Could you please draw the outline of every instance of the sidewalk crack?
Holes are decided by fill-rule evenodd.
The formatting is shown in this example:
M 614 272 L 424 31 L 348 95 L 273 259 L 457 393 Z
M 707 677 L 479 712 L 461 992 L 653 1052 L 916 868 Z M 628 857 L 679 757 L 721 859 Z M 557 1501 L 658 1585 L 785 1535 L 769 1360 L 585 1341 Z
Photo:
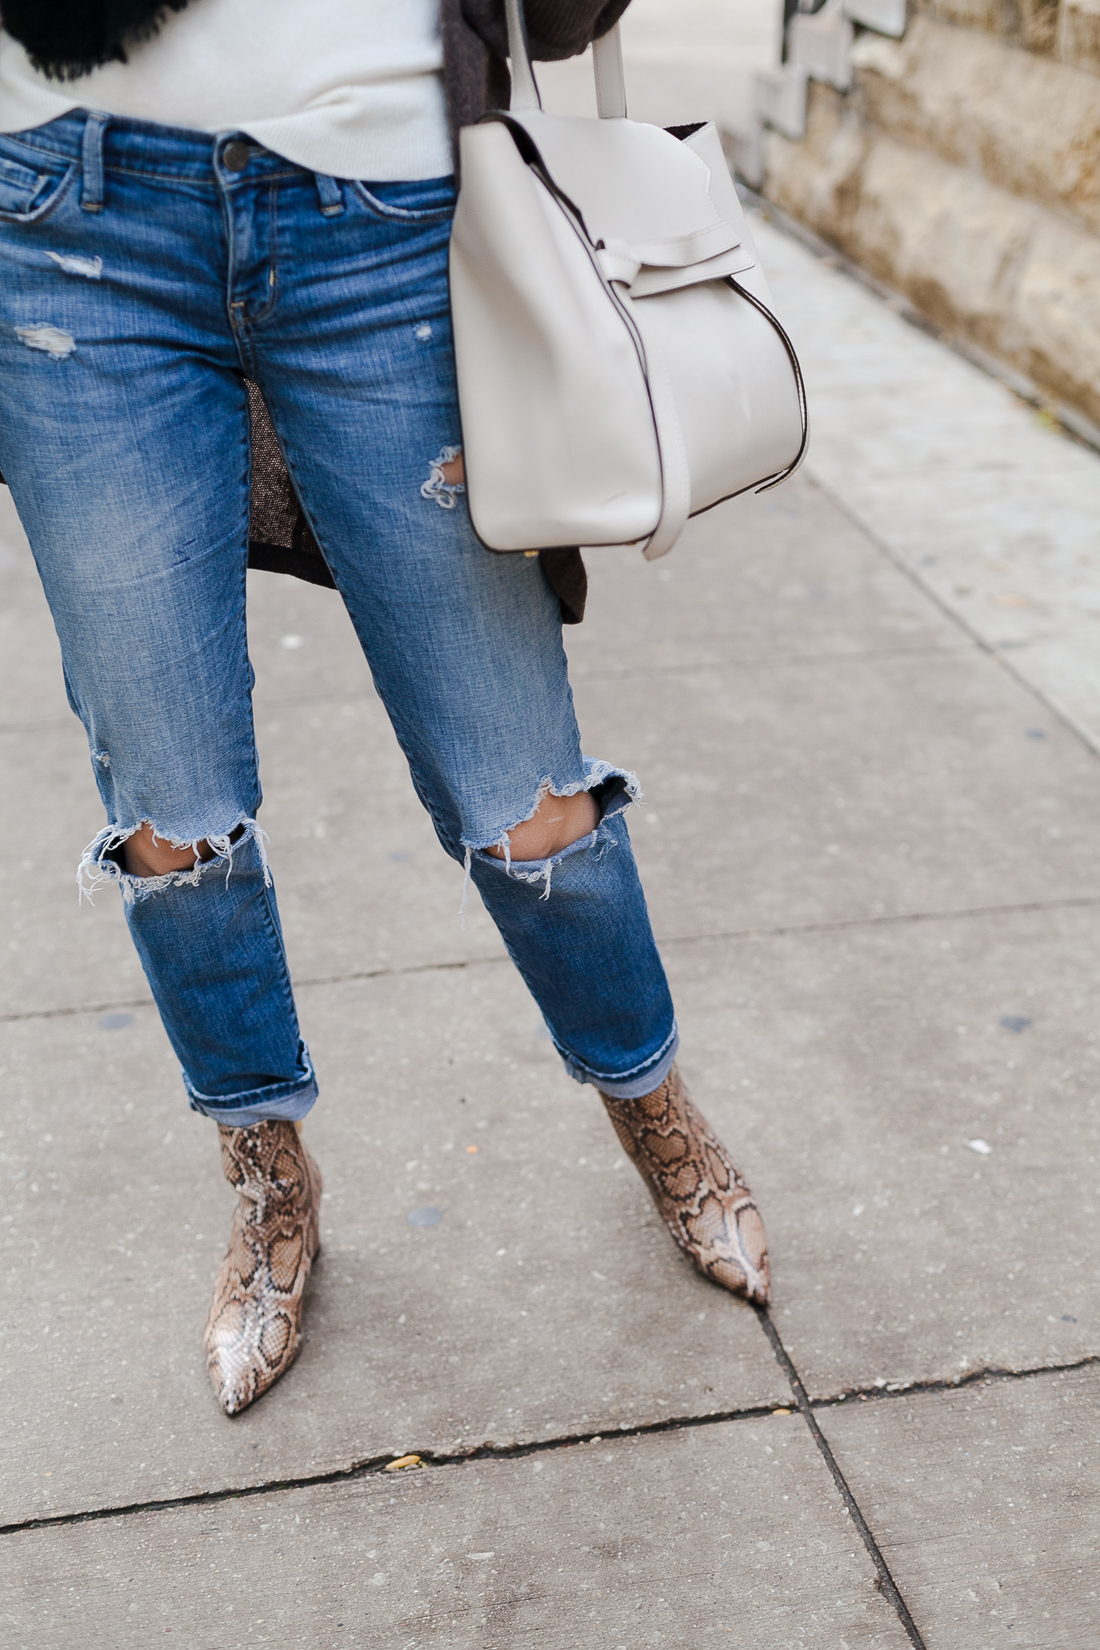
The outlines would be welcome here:
M 423 1467 L 446 1468 L 481 1460 L 512 1460 L 586 1444 L 687 1430 L 691 1428 L 768 1417 L 774 1412 L 774 1401 L 762 1404 L 701 1415 L 678 1416 L 632 1426 L 619 1426 L 612 1430 L 600 1429 L 501 1446 L 489 1441 L 452 1452 L 437 1452 L 427 1448 L 415 1448 L 366 1458 L 347 1467 L 307 1476 L 288 1478 L 158 1499 L 31 1518 L 0 1525 L 0 1537 L 49 1528 L 60 1527 L 147 1512 L 166 1511 L 349 1481 L 383 1473 L 398 1456 L 417 1456 Z
M 838 1464 L 830 1446 L 818 1424 L 800 1376 L 784 1345 L 766 1307 L 754 1307 L 761 1326 L 772 1347 L 775 1357 L 787 1376 L 800 1413 L 829 1470 L 843 1501 L 871 1559 L 877 1574 L 876 1587 L 893 1606 L 909 1639 L 915 1650 L 926 1650 L 925 1644 L 874 1536 Z
M 1100 895 L 1083 895 L 991 906 L 881 914 L 812 922 L 764 925 L 710 933 L 670 935 L 662 933 L 657 936 L 661 946 L 707 944 L 789 937 L 930 923 L 944 923 L 1069 910 L 1087 910 L 1100 906 Z M 508 963 L 506 954 L 453 960 L 379 967 L 324 976 L 293 978 L 294 990 L 299 990 L 400 976 L 443 972 Z M 125 1009 L 155 1006 L 149 995 L 137 998 L 0 1013 L 0 1024 L 62 1018 Z
M 1100 1356 L 1085 1357 L 1071 1364 L 1040 1366 L 1019 1371 L 982 1369 L 957 1380 L 928 1380 L 893 1391 L 871 1388 L 810 1400 L 765 1308 L 753 1307 L 798 1401 L 798 1407 L 824 1457 L 875 1564 L 879 1589 L 893 1602 L 904 1624 L 911 1620 L 893 1580 L 881 1554 L 814 1418 L 813 1411 L 860 1399 L 890 1400 L 913 1397 L 914 1392 L 953 1392 L 982 1381 L 1027 1379 L 1100 1365 Z M 0 1537 L 150 1512 L 165 1511 L 345 1482 L 383 1473 L 396 1457 L 393 1451 L 321 1473 L 198 1492 L 192 1494 L 35 1517 L 0 1525 Z M 448 1468 L 480 1460 L 512 1460 L 579 1446 L 682 1431 L 768 1417 L 776 1413 L 774 1401 L 702 1414 L 667 1417 L 661 1420 L 498 1446 L 490 1441 L 447 1453 L 424 1447 L 398 1452 L 418 1457 L 424 1468 Z M 906 1626 L 916 1650 L 926 1650 L 917 1629 Z

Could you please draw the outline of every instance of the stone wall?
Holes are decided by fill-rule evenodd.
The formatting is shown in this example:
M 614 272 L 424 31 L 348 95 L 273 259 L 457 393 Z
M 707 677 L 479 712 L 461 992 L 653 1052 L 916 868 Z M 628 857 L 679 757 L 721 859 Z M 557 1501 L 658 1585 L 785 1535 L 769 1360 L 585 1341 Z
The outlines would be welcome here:
M 1096 0 L 919 0 L 917 10 L 939 21 L 981 31 L 1027 51 L 1053 58 L 1067 66 L 1100 76 L 1100 3 Z
M 823 16 L 796 20 L 816 31 L 811 50 L 796 45 L 787 81 L 799 85 L 799 51 L 834 83 L 811 79 L 806 86 L 804 136 L 765 133 L 761 163 L 762 189 L 770 199 L 910 300 L 932 320 L 1023 372 L 1048 396 L 1100 427 L 1100 0 L 923 0 L 895 39 L 869 29 L 857 32 L 833 0 Z

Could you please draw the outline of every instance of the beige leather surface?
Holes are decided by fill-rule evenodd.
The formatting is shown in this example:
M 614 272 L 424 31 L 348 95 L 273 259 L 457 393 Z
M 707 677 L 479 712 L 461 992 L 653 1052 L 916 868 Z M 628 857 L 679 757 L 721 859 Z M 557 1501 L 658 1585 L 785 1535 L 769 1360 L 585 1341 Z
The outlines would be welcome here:
M 727 283 L 711 281 L 657 298 L 639 300 L 632 308 L 649 356 L 661 351 L 680 425 L 690 473 L 690 515 L 775 474 L 794 460 L 801 440 L 801 420 L 796 386 L 781 337 Z
M 644 122 L 549 115 L 531 105 L 530 95 L 517 97 L 512 110 L 461 132 L 462 183 L 451 243 L 451 293 L 469 505 L 475 529 L 486 544 L 500 550 L 638 543 L 650 558 L 670 550 L 689 515 L 777 476 L 795 463 L 803 445 L 803 406 L 789 349 L 767 313 L 772 302 L 715 129 L 708 123 L 685 140 Z
M 660 128 L 638 122 L 552 115 L 537 111 L 511 115 L 530 135 L 554 184 L 580 209 L 591 241 L 618 239 L 631 247 L 642 263 L 682 268 L 730 249 L 740 240 L 738 229 L 720 213 L 709 191 L 711 171 L 698 152 Z
M 652 533 L 659 517 L 662 495 L 660 464 L 649 397 L 638 349 L 572 221 L 519 155 L 508 129 L 489 122 L 461 133 L 463 181 L 451 242 L 451 293 L 469 504 L 475 529 L 486 545 L 503 550 L 634 541 Z

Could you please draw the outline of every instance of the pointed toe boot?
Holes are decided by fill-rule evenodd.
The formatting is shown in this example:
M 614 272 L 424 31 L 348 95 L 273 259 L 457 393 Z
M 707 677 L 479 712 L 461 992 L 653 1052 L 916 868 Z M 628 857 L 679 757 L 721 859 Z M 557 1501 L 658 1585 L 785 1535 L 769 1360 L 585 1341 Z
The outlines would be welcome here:
M 304 1287 L 319 1246 L 320 1172 L 293 1122 L 273 1121 L 240 1128 L 219 1125 L 223 1172 L 239 1195 L 226 1254 L 216 1279 L 204 1336 L 209 1375 L 225 1414 L 234 1416 L 262 1395 L 291 1365 L 301 1346 Z
M 763 1305 L 768 1303 L 770 1288 L 767 1243 L 763 1222 L 751 1191 L 720 1140 L 689 1097 L 675 1065 L 660 1088 L 634 1101 L 601 1096 L 622 1146 L 638 1170 L 672 1237 L 703 1275 L 728 1290 Z

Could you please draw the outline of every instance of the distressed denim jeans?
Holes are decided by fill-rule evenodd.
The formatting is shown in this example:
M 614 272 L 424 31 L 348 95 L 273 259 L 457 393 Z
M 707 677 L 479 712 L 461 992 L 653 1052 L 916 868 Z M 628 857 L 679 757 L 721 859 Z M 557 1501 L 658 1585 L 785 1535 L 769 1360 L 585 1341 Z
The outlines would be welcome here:
M 194 1108 L 233 1125 L 305 1115 L 318 1090 L 299 1024 L 262 832 L 245 617 L 250 452 L 245 376 L 260 384 L 301 502 L 349 612 L 422 801 L 445 851 L 466 866 L 573 1077 L 629 1099 L 661 1083 L 677 1047 L 674 1015 L 623 817 L 636 788 L 632 774 L 581 754 L 555 597 L 537 559 L 488 553 L 471 530 L 462 492 L 442 481 L 441 455 L 461 445 L 448 306 L 447 255 L 453 180 L 374 185 L 315 176 L 234 133 L 211 135 L 75 111 L 35 130 L 0 136 L 0 465 L 28 534 L 60 640 L 70 704 L 84 725 L 107 822 L 84 854 L 84 885 L 120 884 L 128 922 Z M 602 809 L 598 828 L 549 861 L 516 863 L 488 854 L 546 795 L 593 790 Z M 120 845 L 145 822 L 177 847 L 209 841 L 215 856 L 187 871 L 140 879 L 124 872 Z

